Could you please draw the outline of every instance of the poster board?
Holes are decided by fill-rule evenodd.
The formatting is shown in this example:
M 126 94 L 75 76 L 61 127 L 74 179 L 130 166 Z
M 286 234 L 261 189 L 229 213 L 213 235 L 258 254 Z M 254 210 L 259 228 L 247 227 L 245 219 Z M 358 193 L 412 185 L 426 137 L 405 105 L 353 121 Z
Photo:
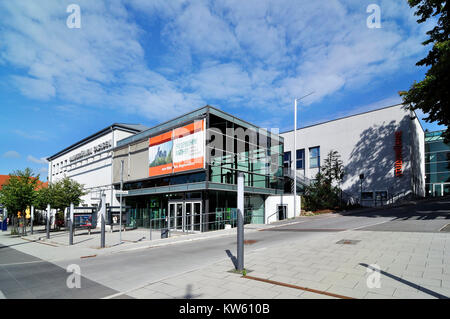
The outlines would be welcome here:
M 149 138 L 149 176 L 151 177 L 205 168 L 205 120 L 199 120 L 187 125 L 177 128 L 156 136 Z

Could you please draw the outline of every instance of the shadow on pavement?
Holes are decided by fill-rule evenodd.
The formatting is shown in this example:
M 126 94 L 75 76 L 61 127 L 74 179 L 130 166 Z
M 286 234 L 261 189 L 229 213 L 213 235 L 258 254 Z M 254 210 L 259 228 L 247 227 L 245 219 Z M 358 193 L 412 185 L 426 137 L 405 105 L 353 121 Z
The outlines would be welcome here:
M 235 268 L 237 269 L 238 265 L 237 258 L 233 255 L 229 249 L 225 250 L 225 251 L 227 255 L 231 260 Z
M 358 264 L 374 271 L 378 271 L 383 275 L 398 281 L 406 285 L 419 290 L 436 298 L 441 299 L 449 299 L 449 297 L 445 296 L 426 288 L 419 285 L 411 282 L 399 277 L 386 272 L 381 270 L 376 269 L 364 263 L 362 263 Z
M 392 220 L 422 220 L 445 219 L 450 219 L 450 198 L 441 198 L 434 201 L 425 200 L 423 201 L 419 201 L 415 204 L 396 207 L 390 207 L 374 209 L 369 208 L 363 211 L 351 212 L 351 211 L 344 213 L 336 212 L 336 214 L 346 216 L 356 216 L 377 218 L 378 217 L 390 217 L 395 218 Z

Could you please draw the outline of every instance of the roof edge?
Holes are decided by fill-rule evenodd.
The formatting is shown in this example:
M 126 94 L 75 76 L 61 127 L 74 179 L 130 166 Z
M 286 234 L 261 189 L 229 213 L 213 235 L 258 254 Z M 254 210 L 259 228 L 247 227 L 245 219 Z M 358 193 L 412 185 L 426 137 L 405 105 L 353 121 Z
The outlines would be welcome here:
M 405 105 L 402 103 L 398 103 L 398 104 L 387 106 L 376 109 L 363 112 L 345 116 L 338 118 L 322 122 L 321 122 L 298 128 L 296 129 L 299 130 L 300 130 L 316 126 L 321 125 L 332 122 L 345 119 L 352 117 L 361 115 L 386 109 L 388 108 L 392 108 L 401 105 Z M 284 131 L 279 133 L 280 135 L 283 134 L 289 133 L 295 131 L 293 130 L 287 130 L 289 131 Z
M 136 129 L 134 129 L 125 125 L 136 125 L 134 124 L 127 124 L 113 123 L 113 124 L 77 142 L 54 154 L 54 155 L 47 157 L 47 161 L 50 161 L 76 148 L 77 147 L 84 145 L 98 137 L 100 137 L 104 135 L 112 130 L 116 129 L 115 128 L 127 131 L 135 132 L 137 133 L 143 131 Z M 138 125 L 140 124 L 135 124 Z

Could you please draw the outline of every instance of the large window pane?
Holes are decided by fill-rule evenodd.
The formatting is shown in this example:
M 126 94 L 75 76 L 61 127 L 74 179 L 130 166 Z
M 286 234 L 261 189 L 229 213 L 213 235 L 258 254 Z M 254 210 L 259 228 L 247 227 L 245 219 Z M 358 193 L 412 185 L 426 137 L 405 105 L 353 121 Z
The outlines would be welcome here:
M 283 161 L 284 167 L 288 168 L 291 167 L 291 152 L 289 151 L 287 152 L 285 152 L 283 157 Z
M 450 145 L 445 144 L 441 141 L 437 142 L 427 143 L 425 146 L 425 152 L 434 152 L 445 151 L 450 150 Z
M 309 156 L 310 164 L 310 168 L 316 168 L 320 167 L 320 147 L 314 147 L 309 149 Z
M 296 156 L 297 166 L 296 164 L 297 169 L 304 169 L 304 164 L 305 150 L 303 149 L 301 149 L 296 151 Z
M 426 179 L 427 183 L 439 183 L 450 182 L 450 172 L 448 172 L 444 173 L 426 174 Z
M 441 162 L 439 163 L 426 163 L 426 172 L 428 173 L 445 172 L 450 171 L 450 162 Z

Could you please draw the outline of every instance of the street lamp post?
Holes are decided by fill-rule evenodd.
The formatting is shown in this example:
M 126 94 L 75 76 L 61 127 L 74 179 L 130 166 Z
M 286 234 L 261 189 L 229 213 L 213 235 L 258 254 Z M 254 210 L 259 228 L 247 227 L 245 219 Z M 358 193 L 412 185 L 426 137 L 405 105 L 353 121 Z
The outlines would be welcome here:
M 294 120 L 294 147 L 293 151 L 294 155 L 293 165 L 294 169 L 294 189 L 293 193 L 294 197 L 294 206 L 293 204 L 294 210 L 294 218 L 296 215 L 296 204 L 297 184 L 297 170 L 296 163 L 297 161 L 296 150 L 297 122 L 297 99 L 295 99 L 295 103 Z
M 295 99 L 294 122 L 294 150 L 293 148 L 294 158 L 293 162 L 294 168 L 294 206 L 294 217 L 295 217 L 297 205 L 296 205 L 297 185 L 297 170 L 296 163 L 297 165 L 296 147 L 297 127 L 297 102 L 311 95 L 316 92 L 312 92 L 298 99 Z
M 120 204 L 119 223 L 119 244 L 122 244 L 122 201 L 123 183 L 123 174 L 124 162 L 125 161 L 121 160 L 121 170 L 120 175 L 121 173 L 120 188 Z

